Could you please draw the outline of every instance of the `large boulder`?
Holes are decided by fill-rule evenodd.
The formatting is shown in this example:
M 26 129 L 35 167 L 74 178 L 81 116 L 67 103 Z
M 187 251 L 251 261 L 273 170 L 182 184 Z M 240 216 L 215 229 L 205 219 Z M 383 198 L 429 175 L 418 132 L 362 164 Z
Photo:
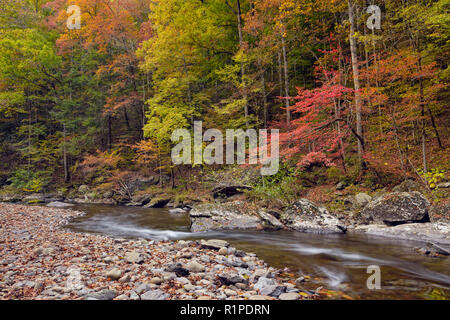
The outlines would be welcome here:
M 448 223 L 411 223 L 406 224 L 402 224 L 394 226 L 388 226 L 384 224 L 373 224 L 357 226 L 354 230 L 358 233 L 364 233 L 370 236 L 373 236 L 398 239 L 412 241 L 429 242 L 438 243 L 446 246 L 450 246 L 450 227 Z
M 19 195 L 0 195 L 0 202 L 9 202 L 14 203 L 22 201 L 22 197 Z
M 196 207 L 190 211 L 191 225 L 191 232 L 203 232 L 211 230 L 228 230 L 239 229 L 243 230 L 254 229 L 261 229 L 262 227 L 260 218 L 257 214 L 253 215 L 241 211 L 243 205 L 238 201 L 230 203 L 222 204 L 213 204 L 201 205 Z
M 222 185 L 215 187 L 212 191 L 213 197 L 216 198 L 226 198 L 231 197 L 235 195 L 244 193 L 245 190 L 251 190 L 252 188 L 251 186 L 243 185 Z
M 415 191 L 423 193 L 426 190 L 423 184 L 420 183 L 415 181 L 416 180 L 407 179 L 392 189 L 393 192 L 413 192 Z
M 364 207 L 365 206 L 372 201 L 372 197 L 365 193 L 359 193 L 355 196 L 355 200 L 356 202 L 360 207 Z
M 229 246 L 229 244 L 228 242 L 224 240 L 215 239 L 211 239 L 206 241 L 205 240 L 201 240 L 201 246 L 204 248 L 216 250 L 221 250 L 219 249 L 225 248 Z
M 47 207 L 64 208 L 70 207 L 74 206 L 74 205 L 70 203 L 67 203 L 56 201 L 52 202 L 51 202 L 47 204 Z
M 132 197 L 131 202 L 126 205 L 129 206 L 143 206 L 148 204 L 151 200 L 151 196 L 149 195 L 143 194 L 145 195 L 140 194 L 142 195 L 136 195 Z
M 285 211 L 281 216 L 281 221 L 289 228 L 297 231 L 315 233 L 323 234 L 342 233 L 346 233 L 346 227 L 335 217 L 329 214 L 329 213 L 325 208 L 321 207 L 306 199 L 299 199 Z
M 440 202 L 431 206 L 429 210 L 429 214 L 431 222 L 441 222 L 450 223 L 450 201 L 447 199 L 446 201 Z
M 23 202 L 32 203 L 44 203 L 45 201 L 45 199 L 44 194 L 39 193 L 36 193 L 29 195 L 23 198 Z
M 374 223 L 383 223 L 387 225 L 397 225 L 406 223 L 429 222 L 428 209 L 430 204 L 426 198 L 419 192 L 396 192 L 382 196 L 369 203 L 361 212 L 362 216 Z
M 162 208 L 164 207 L 170 202 L 171 198 L 169 197 L 158 197 L 153 199 L 146 205 L 144 206 L 147 208 Z
M 283 224 L 273 215 L 263 210 L 262 209 L 259 213 L 260 218 L 261 218 L 264 229 L 269 230 L 280 230 L 284 228 Z

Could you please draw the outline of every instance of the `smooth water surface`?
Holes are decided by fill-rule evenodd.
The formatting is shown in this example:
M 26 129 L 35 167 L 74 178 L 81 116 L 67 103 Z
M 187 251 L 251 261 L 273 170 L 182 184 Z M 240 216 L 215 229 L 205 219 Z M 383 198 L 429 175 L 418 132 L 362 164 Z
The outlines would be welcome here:
M 227 240 L 234 247 L 249 252 L 253 252 L 270 265 L 277 268 L 288 268 L 298 273 L 312 276 L 305 284 L 305 288 L 314 289 L 320 286 L 337 291 L 341 291 L 355 299 L 414 299 L 450 297 L 450 258 L 431 258 L 418 254 L 414 250 L 420 243 L 407 241 L 370 237 L 359 235 L 320 235 L 286 231 L 269 232 L 257 231 L 243 231 L 191 233 L 189 228 L 190 222 L 188 214 L 170 214 L 167 209 L 150 209 L 139 207 L 130 207 L 99 205 L 77 205 L 72 209 L 87 212 L 86 216 L 76 219 L 68 227 L 74 231 L 104 234 L 129 238 L 142 238 L 154 240 L 198 239 L 217 238 Z M 381 290 L 369 290 L 366 283 L 368 278 L 367 267 L 375 264 L 381 268 Z

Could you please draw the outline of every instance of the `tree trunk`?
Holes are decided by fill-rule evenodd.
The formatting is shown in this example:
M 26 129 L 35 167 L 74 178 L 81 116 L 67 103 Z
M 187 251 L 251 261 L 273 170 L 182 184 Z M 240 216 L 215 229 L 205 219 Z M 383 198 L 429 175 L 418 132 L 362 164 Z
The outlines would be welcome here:
M 353 5 L 350 0 L 348 0 L 349 13 L 350 27 L 350 44 L 352 63 L 353 77 L 355 93 L 356 121 L 356 131 L 359 136 L 363 138 L 362 119 L 362 100 L 360 90 L 359 68 L 358 64 L 357 47 L 355 36 L 355 21 L 353 11 Z M 360 164 L 360 168 L 364 170 L 365 164 L 363 158 L 363 143 L 358 139 L 357 141 L 359 162 Z
M 421 77 L 419 80 L 419 85 L 420 89 L 419 90 L 420 97 L 421 117 L 422 115 L 421 124 L 421 137 L 423 165 L 423 169 L 424 173 L 428 172 L 427 164 L 426 149 L 426 134 L 425 129 L 426 131 L 425 120 L 425 110 L 424 93 L 423 82 Z M 421 69 L 421 58 L 419 58 L 419 66 Z
M 66 140 L 66 126 L 64 123 L 63 128 L 63 156 L 64 174 L 65 181 L 66 183 L 70 182 L 70 178 L 69 174 L 67 157 Z
M 265 75 L 263 70 L 262 72 L 261 79 L 261 83 L 263 99 L 263 104 L 264 122 L 264 128 L 267 128 L 268 118 L 268 109 L 266 92 Z
M 108 120 L 108 150 L 111 151 L 112 147 L 112 119 L 111 115 L 108 115 L 107 122 Z
M 283 35 L 282 38 L 282 46 L 283 58 L 284 66 L 285 86 L 285 93 L 286 119 L 288 127 L 290 124 L 291 118 L 290 109 L 289 111 L 290 105 L 290 100 L 288 99 L 289 95 L 289 84 L 288 67 L 288 63 L 287 58 L 285 40 Z
M 249 116 L 247 97 L 245 85 L 244 80 L 245 82 L 245 69 L 244 64 L 245 63 L 241 62 L 241 79 L 243 86 L 244 93 L 243 96 L 245 101 L 244 108 L 244 113 L 245 117 L 246 127 L 248 127 L 248 114 Z M 243 37 L 242 28 L 241 9 L 240 0 L 237 0 L 237 9 L 236 14 L 237 18 L 238 26 L 239 41 L 240 49 L 243 50 Z
M 279 51 L 278 54 L 278 65 L 279 83 L 279 88 L 280 92 L 279 96 L 282 97 L 283 95 L 282 71 L 281 53 Z
M 174 169 L 175 168 L 171 167 L 171 188 L 174 189 L 175 187 L 175 174 Z

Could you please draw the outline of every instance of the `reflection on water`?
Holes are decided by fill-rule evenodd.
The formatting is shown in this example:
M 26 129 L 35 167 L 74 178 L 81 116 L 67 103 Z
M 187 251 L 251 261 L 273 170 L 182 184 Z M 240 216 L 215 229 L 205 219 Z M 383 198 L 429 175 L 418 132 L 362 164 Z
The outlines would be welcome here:
M 387 299 L 416 298 L 423 298 L 434 289 L 449 297 L 450 289 L 450 259 L 425 257 L 414 252 L 413 248 L 419 244 L 408 241 L 366 237 L 361 235 L 319 235 L 285 231 L 269 232 L 254 231 L 250 232 L 239 231 L 221 232 L 193 233 L 189 231 L 189 215 L 169 214 L 168 209 L 151 209 L 130 207 L 93 205 L 78 205 L 73 209 L 86 212 L 87 215 L 76 220 L 67 227 L 75 231 L 107 234 L 121 237 L 144 238 L 153 240 L 218 238 L 226 240 L 239 249 L 255 253 L 270 265 L 277 268 L 289 268 L 301 274 L 312 275 L 312 277 L 305 285 L 311 289 L 321 285 L 344 292 L 355 298 Z M 366 268 L 371 265 L 381 266 L 381 290 L 368 290 L 365 284 L 369 275 Z

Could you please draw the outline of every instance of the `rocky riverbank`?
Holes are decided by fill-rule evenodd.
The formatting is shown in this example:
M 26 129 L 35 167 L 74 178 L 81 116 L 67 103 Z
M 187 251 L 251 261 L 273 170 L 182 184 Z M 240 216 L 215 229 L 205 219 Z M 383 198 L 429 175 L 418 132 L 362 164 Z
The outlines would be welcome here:
M 286 300 L 317 299 L 321 297 L 321 289 L 310 291 L 303 289 L 304 278 L 269 267 L 253 254 L 237 250 L 223 240 L 193 241 L 159 241 L 116 239 L 98 235 L 74 233 L 63 228 L 70 220 L 83 214 L 72 210 L 0 203 L 0 299 L 34 299 L 38 300 L 55 299 L 119 300 L 212 299 L 226 299 L 253 300 L 276 299 Z
M 191 221 L 191 232 L 198 232 L 228 230 L 290 230 L 309 233 L 328 234 L 361 233 L 371 236 L 394 238 L 416 241 L 438 243 L 446 246 L 450 245 L 450 221 L 449 184 L 444 183 L 437 187 L 442 194 L 440 201 L 432 203 L 424 194 L 431 196 L 420 183 L 410 180 L 406 180 L 391 191 L 382 190 L 368 194 L 364 192 L 353 193 L 340 184 L 335 187 L 333 200 L 319 205 L 307 199 L 301 198 L 281 209 L 265 208 L 247 201 L 243 189 L 252 188 L 246 185 L 228 184 L 223 183 L 212 189 L 210 202 L 201 204 L 192 199 L 185 199 L 181 201 L 172 195 L 161 193 L 155 194 L 137 193 L 130 197 L 122 197 L 113 191 L 104 193 L 100 198 L 92 198 L 89 186 L 80 186 L 72 199 L 61 195 L 34 194 L 26 196 L 1 196 L 0 201 L 30 203 L 45 203 L 51 207 L 71 207 L 71 203 L 112 204 L 153 208 L 167 207 L 172 215 L 189 213 Z M 141 180 L 138 184 L 155 183 L 154 179 Z
M 217 204 L 209 204 L 197 206 L 190 212 L 191 222 L 191 231 L 198 232 L 211 230 L 252 229 L 277 230 L 281 229 L 320 234 L 364 233 L 369 236 L 387 237 L 422 242 L 431 242 L 450 245 L 450 225 L 447 220 L 430 221 L 429 212 L 429 202 L 418 192 L 400 192 L 396 193 L 390 193 L 369 201 L 361 208 L 357 215 L 347 215 L 331 213 L 326 209 L 306 199 L 300 199 L 283 211 L 262 209 L 248 209 L 243 201 L 239 201 Z

